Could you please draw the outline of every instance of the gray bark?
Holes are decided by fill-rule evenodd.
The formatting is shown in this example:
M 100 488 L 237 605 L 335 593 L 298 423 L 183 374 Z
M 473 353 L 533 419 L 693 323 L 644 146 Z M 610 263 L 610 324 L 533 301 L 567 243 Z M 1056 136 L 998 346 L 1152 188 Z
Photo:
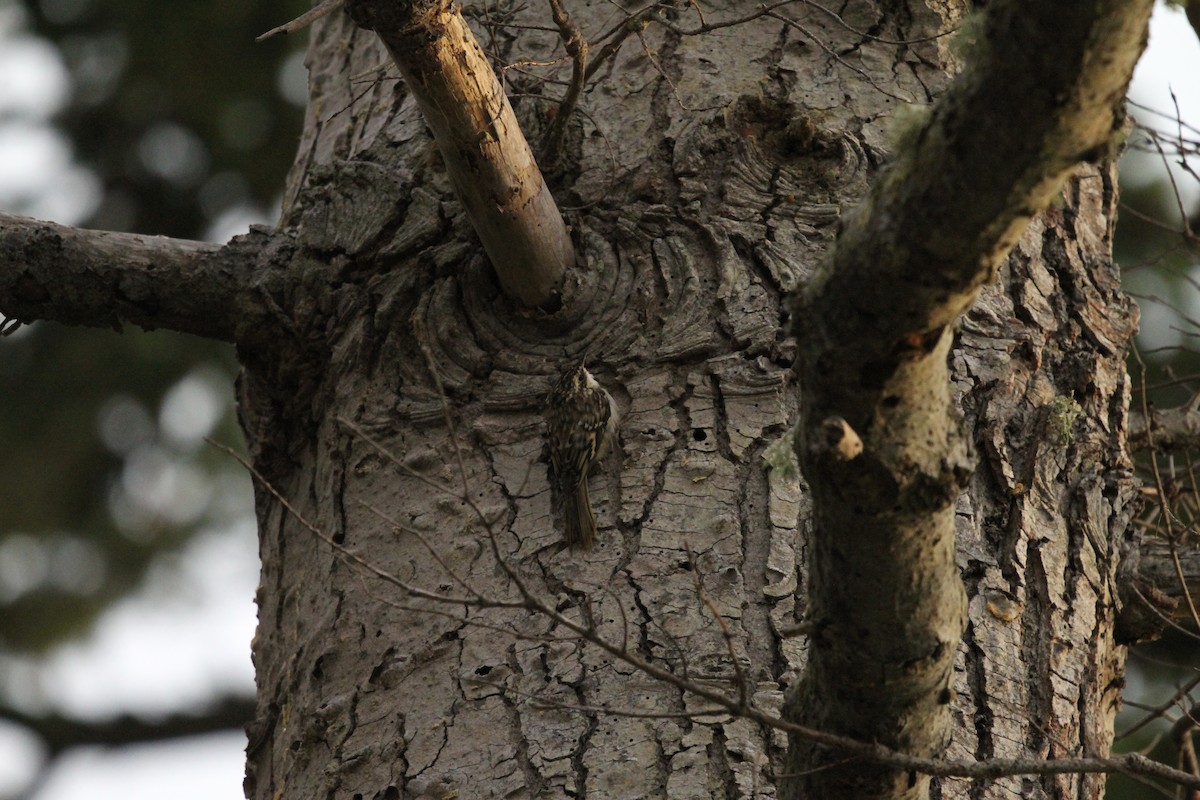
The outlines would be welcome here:
M 469 243 L 452 235 L 465 227 L 401 84 L 385 80 L 352 93 L 347 78 L 384 59 L 376 42 L 336 16 L 320 27 L 311 60 L 323 114 L 309 121 L 299 163 L 323 178 L 294 205 L 300 251 L 340 250 L 347 263 L 385 260 L 390 269 L 343 285 L 325 301 L 348 312 L 330 332 L 330 364 L 322 369 L 313 410 L 295 408 L 292 391 L 276 399 L 284 416 L 307 412 L 310 442 L 260 440 L 259 464 L 287 465 L 268 474 L 308 519 L 384 569 L 433 589 L 456 589 L 441 562 L 488 597 L 512 598 L 511 587 L 489 552 L 479 515 L 452 492 L 461 484 L 496 532 L 503 556 L 530 586 L 641 656 L 703 680 L 743 676 L 756 702 L 773 709 L 804 666 L 805 640 L 780 636 L 804 611 L 806 540 L 791 531 L 807 502 L 796 481 L 761 460 L 766 447 L 797 419 L 787 367 L 792 350 L 777 326 L 784 294 L 806 281 L 833 234 L 838 210 L 859 198 L 887 147 L 883 119 L 897 94 L 925 101 L 945 80 L 945 53 L 935 41 L 900 47 L 862 39 L 830 18 L 806 21 L 806 29 L 836 53 L 858 48 L 847 66 L 773 18 L 692 38 L 654 25 L 626 45 L 587 92 L 572 147 L 579 166 L 570 187 L 587 261 L 576 305 L 536 323 L 510 314 Z M 513 796 L 691 797 L 771 795 L 781 766 L 783 739 L 744 720 L 610 717 L 601 708 L 680 713 L 698 702 L 566 637 L 545 620 L 503 610 L 429 605 L 371 583 L 264 496 L 264 621 L 258 641 L 261 713 L 251 758 L 254 797 L 299 784 L 316 794 Z M 1071 228 L 1043 220 L 992 302 L 1005 311 L 968 325 L 955 357 L 961 373 L 999 371 L 997 342 L 1028 343 L 1029 382 L 959 382 L 966 401 L 987 410 L 999 442 L 961 515 L 961 565 L 969 575 L 968 644 L 959 652 L 952 709 L 957 755 L 1103 754 L 1121 651 L 1110 641 L 1112 542 L 1125 528 L 1129 483 L 1122 451 L 1123 347 L 1131 329 L 1129 308 L 1115 292 L 1106 248 L 1113 184 L 1105 171 L 1071 189 Z M 538 405 L 557 369 L 584 354 L 624 410 L 619 451 L 593 485 L 604 541 L 591 555 L 562 550 L 550 518 Z M 1046 389 L 1080 383 L 1079 359 L 1103 373 L 1060 456 L 1030 460 L 1033 434 L 1009 443 L 1004 424 L 1053 426 Z M 857 30 L 883 23 L 895 38 L 928 35 L 952 23 L 914 6 L 908 27 L 863 7 L 846 19 Z M 393 466 L 340 420 L 352 420 L 421 474 L 453 488 L 443 495 Z M 1062 777 L 992 781 L 986 795 L 1032 783 L 1048 796 L 1075 792 L 1083 778 Z M 556 45 L 550 33 L 511 31 L 522 57 L 549 61 Z M 1043 476 L 1015 495 L 992 476 L 1042 463 Z M 250 375 L 246 408 L 279 391 L 271 375 Z M 1071 289 L 1027 313 L 1029 285 Z M 1040 357 L 1043 346 L 1071 353 L 1047 378 Z M 455 426 L 447 429 L 430 366 L 445 385 Z M 949 779 L 939 783 L 943 797 L 980 790 Z M 537 132 L 538 105 L 518 106 L 524 126 Z M 1082 315 L 1110 333 L 1098 343 L 1076 320 Z M 385 522 L 357 500 L 383 508 L 403 529 Z M 1061 254 L 1076 234 L 1087 253 Z M 585 32 L 602 24 L 572 9 Z M 421 531 L 439 555 L 435 559 L 410 529 Z M 323 56 L 331 46 L 349 54 L 340 62 Z M 694 566 L 710 606 L 697 595 Z
M 900 142 L 894 158 L 844 224 L 833 254 L 799 294 L 795 312 L 804 418 L 797 450 L 814 497 L 811 658 L 788 715 L 812 728 L 856 735 L 912 754 L 942 753 L 951 736 L 952 669 L 967 610 L 954 553 L 959 496 L 971 475 L 966 443 L 952 409 L 947 361 L 955 336 L 951 323 L 972 304 L 1034 212 L 1042 210 L 1080 159 L 1103 157 L 1121 130 L 1121 101 L 1144 43 L 1151 4 L 1120 1 L 1060 6 L 995 2 L 970 27 L 977 38 L 965 71 L 933 107 L 929 121 Z M 895 766 L 846 764 L 841 755 L 793 735 L 787 771 L 800 777 L 786 785 L 785 797 L 924 797 L 927 780 Z M 1113 420 L 1112 401 L 1127 405 L 1125 386 L 1098 373 L 1050 399 L 1042 413 L 1056 415 L 1071 436 L 1084 401 L 1098 400 L 1093 412 L 1121 425 L 1116 438 L 1075 476 L 1055 474 L 1055 480 L 1113 482 L 1112 471 L 1123 469 L 1124 419 Z M 1075 259 L 1096 274 L 1111 257 L 1101 228 L 1091 234 L 1102 245 L 1081 256 L 1029 248 L 1039 262 Z M 1075 185 L 1076 202 L 1107 215 L 1112 189 Z M 846 455 L 827 441 L 832 424 L 861 442 L 861 453 Z M 1131 325 L 1122 325 L 1114 348 L 1100 340 L 1110 356 L 1120 356 Z M 1099 600 L 1114 607 L 1113 575 L 1105 574 Z M 1087 221 L 1053 235 L 1066 238 L 1104 219 L 1093 212 Z M 1111 612 L 1096 624 L 1092 640 L 1111 634 Z M 1111 545 L 1098 551 L 1106 568 L 1116 563 Z M 1061 382 L 1073 366 L 1067 362 L 1051 375 Z M 1071 510 L 1058 503 L 1052 510 L 1062 516 Z M 1044 318 L 1046 331 L 1064 327 Z M 1116 302 L 1102 292 L 1094 302 Z M 1101 544 L 1120 531 L 1105 530 Z M 1130 501 L 1117 492 L 1118 509 Z
M 1105 169 L 1084 171 L 1066 190 L 1063 207 L 1044 214 L 1024 235 L 1004 267 L 998 285 L 987 288 L 962 325 L 961 348 L 953 357 L 956 390 L 977 450 L 980 465 L 956 509 L 959 563 L 968 591 L 968 626 L 956 663 L 954 713 L 958 722 L 950 752 L 988 757 L 1023 751 L 1051 757 L 1108 751 L 1120 696 L 1125 652 L 1115 641 L 1116 567 L 1136 507 L 1136 489 L 1124 443 L 1129 384 L 1121 357 L 1137 323 L 1136 307 L 1119 291 L 1118 274 L 1109 252 L 1116 201 L 1114 173 Z M 1013 777 L 986 790 L 984 797 L 1023 791 L 1046 797 L 1102 797 L 1103 776 L 1059 776 L 1036 779 Z
M 272 432 L 291 419 L 301 430 L 256 440 L 256 464 L 309 520 L 381 567 L 434 590 L 459 591 L 455 582 L 409 530 L 398 531 L 358 502 L 365 499 L 426 537 L 455 572 L 490 596 L 511 597 L 472 509 L 395 468 L 338 420 L 350 419 L 424 475 L 456 488 L 463 480 L 484 515 L 498 515 L 500 551 L 529 584 L 572 615 L 590 614 L 605 636 L 662 665 L 728 689 L 737 664 L 760 705 L 778 710 L 784 683 L 802 667 L 803 639 L 778 635 L 796 622 L 803 548 L 793 532 L 803 499 L 796 479 L 766 465 L 762 453 L 797 420 L 789 369 L 793 349 L 780 330 L 783 297 L 815 264 L 834 231 L 839 205 L 861 192 L 886 140 L 881 115 L 895 101 L 823 55 L 778 20 L 764 19 L 706 37 L 688 37 L 651 25 L 599 70 L 567 139 L 579 167 L 563 204 L 589 209 L 571 218 L 586 251 L 575 304 L 549 320 L 529 320 L 511 312 L 485 270 L 403 85 L 383 75 L 368 89 L 349 80 L 386 59 L 376 40 L 336 15 L 318 25 L 311 57 L 315 104 L 297 162 L 305 168 L 291 213 L 300 253 L 325 252 L 345 280 L 312 300 L 325 306 L 329 363 L 312 365 L 316 393 L 298 392 L 268 369 L 251 368 L 244 383 L 249 429 Z M 599 707 L 674 714 L 706 705 L 576 642 L 515 639 L 493 629 L 510 626 L 528 637 L 558 634 L 547 621 L 518 612 L 427 605 L 365 578 L 264 494 L 261 499 L 264 575 L 256 656 L 261 706 L 250 751 L 250 796 L 303 795 L 698 797 L 772 795 L 785 739 L 745 720 L 609 717 Z M 623 413 L 619 448 L 592 486 L 603 540 L 592 554 L 565 551 L 551 520 L 538 406 L 557 371 L 586 352 L 589 366 L 617 398 Z M 901 54 L 907 76 L 894 82 L 892 48 L 866 43 L 867 69 L 891 91 L 925 99 L 925 86 L 945 79 L 913 53 Z M 557 49 L 555 34 L 513 29 L 522 58 L 549 61 Z M 822 40 L 842 48 L 858 38 L 829 18 L 812 23 Z M 456 431 L 447 430 L 426 357 L 445 383 Z M 525 99 L 517 108 L 530 139 L 537 141 L 541 104 Z M 579 25 L 594 36 L 612 11 L 571 9 Z M 697 595 L 693 565 L 733 644 Z M 805 109 L 812 115 L 812 140 L 788 124 Z M 917 45 L 927 60 L 939 60 L 936 44 Z M 540 9 L 529 9 L 519 22 L 544 22 Z M 866 29 L 876 17 L 865 12 L 850 23 Z M 540 709 L 542 702 L 588 707 Z M 818 77 L 802 90 L 799 72 Z
M 784 633 L 803 621 L 819 637 L 831 630 L 808 606 L 814 500 L 775 445 L 795 423 L 824 424 L 824 413 L 802 421 L 792 363 L 797 346 L 782 330 L 788 292 L 811 285 L 846 210 L 863 198 L 892 147 L 888 119 L 902 102 L 929 103 L 946 87 L 954 60 L 939 35 L 961 22 L 958 3 L 848 4 L 839 19 L 817 10 L 719 25 L 750 13 L 742 4 L 705 6 L 704 35 L 692 10 L 663 11 L 660 23 L 626 26 L 607 3 L 569 9 L 589 39 L 611 29 L 624 44 L 598 66 L 567 131 L 557 192 L 580 248 L 560 312 L 531 317 L 500 291 L 419 111 L 379 39 L 338 12 L 316 23 L 310 52 L 311 102 L 279 232 L 239 263 L 254 279 L 230 284 L 221 328 L 239 343 L 241 416 L 256 466 L 263 570 L 255 651 L 259 705 L 248 748 L 249 797 L 772 797 L 786 774 L 815 767 L 777 731 L 728 713 L 686 718 L 709 704 L 580 641 L 559 621 L 515 607 L 517 578 L 560 613 L 656 665 L 777 712 L 807 665 L 809 639 Z M 1038 216 L 957 334 L 935 339 L 952 366 L 952 395 L 981 465 L 952 512 L 958 549 L 938 551 L 964 575 L 966 632 L 949 677 L 924 686 L 950 725 L 954 758 L 1105 755 L 1125 652 L 1114 640 L 1116 562 L 1134 497 L 1124 445 L 1128 388 L 1121 359 L 1137 315 L 1119 292 L 1109 251 L 1116 190 L 1110 168 L 1089 168 L 1065 189 L 1062 206 Z M 602 542 L 589 554 L 564 549 L 551 517 L 540 401 L 560 370 L 584 357 L 624 412 L 616 451 L 591 480 Z M 547 119 L 570 73 L 547 7 L 468 8 L 471 23 L 494 59 L 535 62 L 504 72 L 525 135 L 537 142 Z M 1099 797 L 1100 777 L 933 779 L 939 797 Z M 888 335 L 927 332 L 907 313 Z M 856 563 L 825 561 L 826 584 Z M 856 433 L 870 433 L 857 414 L 836 409 Z M 835 621 L 851 627 L 863 607 L 848 606 Z M 846 345 L 891 348 L 897 337 Z M 967 302 L 935 319 L 939 332 Z
M 232 342 L 238 314 L 226 301 L 234 291 L 228 287 L 242 283 L 245 255 L 208 243 L 108 232 L 80 231 L 69 227 L 0 213 L 0 262 L 9 268 L 0 271 L 0 294 L 5 300 L 4 312 L 8 318 L 23 321 L 51 319 L 78 325 L 119 328 L 125 320 L 149 329 L 163 327 L 190 332 Z M 216 293 L 211 288 L 223 284 L 227 287 Z

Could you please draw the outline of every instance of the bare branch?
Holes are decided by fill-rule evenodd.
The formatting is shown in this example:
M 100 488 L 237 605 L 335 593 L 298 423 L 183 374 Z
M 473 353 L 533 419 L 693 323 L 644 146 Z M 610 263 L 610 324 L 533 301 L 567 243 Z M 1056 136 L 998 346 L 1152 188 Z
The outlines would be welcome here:
M 436 1 L 387 3 L 376 0 L 349 0 L 347 8 L 357 25 L 377 33 L 402 74 L 436 140 L 456 190 L 506 292 L 528 307 L 547 304 L 559 289 L 567 269 L 574 265 L 574 248 L 564 222 L 500 84 L 456 4 Z
M 558 27 L 566 51 L 572 58 L 573 70 L 570 84 L 557 110 L 546 139 L 546 154 L 552 165 L 558 153 L 564 138 L 568 121 L 577 104 L 586 80 L 589 45 L 579 28 L 573 22 L 560 0 L 550 0 L 553 19 Z
M 100 720 L 88 720 L 57 714 L 33 714 L 10 707 L 0 707 L 0 719 L 25 728 L 37 737 L 52 757 L 73 747 L 92 746 L 114 747 L 176 738 L 241 728 L 254 718 L 255 702 L 254 697 L 224 697 L 205 708 L 149 719 L 127 714 Z
M 1124 605 L 1132 604 L 1150 610 L 1160 618 L 1159 631 L 1170 619 L 1188 619 L 1192 617 L 1190 598 L 1200 597 L 1200 543 L 1194 540 L 1182 546 L 1172 544 L 1161 536 L 1147 536 L 1130 558 L 1134 560 L 1129 570 L 1122 575 Z M 1135 587 L 1145 599 L 1126 594 Z M 1137 610 L 1122 608 L 1122 615 Z
M 149 330 L 164 328 L 232 342 L 261 333 L 265 311 L 250 285 L 256 274 L 251 268 L 265 237 L 252 233 L 225 246 L 203 242 L 81 229 L 0 213 L 0 310 L 12 321 L 50 320 L 75 325 L 118 328 L 127 321 Z
M 1200 706 L 1193 705 L 1185 711 L 1172 728 L 1171 737 L 1176 746 L 1181 764 L 1189 772 L 1193 774 L 1200 774 L 1200 761 L 1198 761 L 1195 745 L 1195 736 L 1200 726 Z
M 847 216 L 835 249 L 794 305 L 805 420 L 797 451 L 814 496 L 815 530 L 812 557 L 810 616 L 816 625 L 806 673 L 796 691 L 797 718 L 812 726 L 835 729 L 924 755 L 940 752 L 951 728 L 949 682 L 965 618 L 965 595 L 954 555 L 954 504 L 970 472 L 966 448 L 952 411 L 947 364 L 953 321 L 969 307 L 1032 217 L 1051 201 L 1065 177 L 1083 160 L 1104 160 L 1120 126 L 1122 98 L 1144 44 L 1151 0 L 1092 0 L 1067 7 L 1009 2 L 989 2 L 968 69 L 935 105 L 927 124 L 899 144 L 895 161 L 874 183 L 862 205 Z M 894 771 L 841 767 L 785 784 L 781 796 L 916 796 L 925 790 Z M 863 439 L 863 454 L 846 461 L 822 445 L 821 420 L 842 417 Z M 829 756 L 794 738 L 788 761 L 790 773 L 819 765 Z
M 300 16 L 283 25 L 278 26 L 256 37 L 255 42 L 261 42 L 280 34 L 288 35 L 299 31 L 337 10 L 344 4 L 344 0 L 323 0 L 322 2 Z
M 1147 709 L 1149 713 L 1141 720 L 1131 727 L 1117 734 L 1117 739 L 1123 738 L 1132 735 L 1156 719 L 1162 718 L 1170 709 L 1176 707 L 1200 682 L 1200 674 L 1197 674 L 1175 691 L 1172 696 L 1155 708 Z
M 1147 413 L 1131 412 L 1129 431 L 1130 448 L 1134 450 L 1152 448 L 1165 452 L 1179 449 L 1200 447 L 1200 392 L 1183 405 L 1170 409 L 1161 410 L 1150 408 Z
M 1074 6 L 1066 17 L 1043 5 L 1044 14 L 1032 19 L 1024 6 L 989 4 L 987 32 L 980 36 L 971 66 L 937 106 L 928 125 L 913 138 L 855 213 L 849 214 L 834 257 L 804 301 L 830 319 L 829 349 L 840 354 L 838 375 L 822 382 L 843 387 L 848 406 L 868 410 L 848 396 L 858 392 L 861 364 L 878 362 L 882 370 L 912 356 L 905 338 L 937 332 L 967 308 L 1033 214 L 1051 201 L 1063 179 L 1081 160 L 1105 157 L 1130 73 L 1145 42 L 1146 0 L 1133 4 L 1095 1 Z M 1028 60 L 1044 42 L 1047 54 L 1033 66 Z M 842 414 L 857 430 L 862 417 Z M 852 343 L 865 352 L 850 351 Z

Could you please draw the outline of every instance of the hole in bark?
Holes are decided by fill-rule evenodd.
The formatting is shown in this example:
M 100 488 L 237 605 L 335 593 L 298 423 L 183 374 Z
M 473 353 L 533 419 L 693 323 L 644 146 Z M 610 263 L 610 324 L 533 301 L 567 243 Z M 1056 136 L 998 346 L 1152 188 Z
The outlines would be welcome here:
M 332 541 L 336 544 L 343 544 L 345 540 L 345 531 L 336 531 L 332 537 Z
M 886 408 L 895 408 L 900 404 L 901 400 L 899 396 L 892 395 L 888 395 L 881 400 L 881 404 Z
M 443 634 L 440 638 L 445 641 L 454 641 L 458 639 L 459 635 L 456 630 L 452 630 Z
M 475 674 L 482 676 L 487 676 L 492 670 L 492 666 L 485 665 L 480 667 L 475 670 Z
M 385 790 L 382 796 L 383 800 L 399 800 L 400 795 L 397 787 L 393 785 L 389 785 Z
M 698 442 L 705 441 L 707 437 L 707 433 L 702 429 L 697 429 L 693 431 L 693 439 Z

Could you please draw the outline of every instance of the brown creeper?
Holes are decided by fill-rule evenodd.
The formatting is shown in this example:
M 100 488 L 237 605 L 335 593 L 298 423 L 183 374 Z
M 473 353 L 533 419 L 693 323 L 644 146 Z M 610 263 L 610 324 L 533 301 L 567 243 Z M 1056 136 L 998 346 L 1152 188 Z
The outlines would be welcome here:
M 590 549 L 594 541 L 596 525 L 589 498 L 587 477 L 591 466 L 604 456 L 614 437 L 618 419 L 616 405 L 607 391 L 597 383 L 593 376 L 581 364 L 564 375 L 550 394 L 547 403 L 546 418 L 552 469 L 551 486 L 563 509 L 564 538 L 568 545 Z

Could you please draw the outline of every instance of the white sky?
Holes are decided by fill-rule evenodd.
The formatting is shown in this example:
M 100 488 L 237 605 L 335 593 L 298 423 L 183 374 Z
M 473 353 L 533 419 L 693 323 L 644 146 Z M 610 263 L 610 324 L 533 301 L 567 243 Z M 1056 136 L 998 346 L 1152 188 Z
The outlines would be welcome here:
M 1131 99 L 1162 113 L 1173 116 L 1174 108 L 1172 93 L 1178 102 L 1183 120 L 1195 127 L 1200 127 L 1200 79 L 1200 41 L 1180 8 L 1169 9 L 1159 5 L 1152 20 L 1150 44 L 1136 70 L 1130 91 Z M 1141 122 L 1162 131 L 1174 131 L 1173 121 L 1135 108 L 1132 113 Z M 1200 195 L 1200 188 L 1192 181 L 1180 180 L 1179 188 L 1187 203 L 1193 206 Z M 1157 174 L 1147 174 L 1146 182 L 1158 180 Z
M 201 536 L 181 558 L 157 571 L 143 592 L 110 611 L 86 640 L 64 647 L 44 664 L 5 664 L 10 678 L 19 682 L 31 707 L 53 704 L 80 715 L 101 716 L 121 711 L 156 713 L 202 702 L 236 686 L 250 692 L 253 684 L 248 646 L 256 625 L 252 599 L 258 576 L 253 524 L 249 522 Z M 94 179 L 72 162 L 69 144 L 47 122 L 70 91 L 66 73 L 52 46 L 18 33 L 11 6 L 0 8 L 0 207 L 70 224 L 85 218 L 98 197 Z M 162 800 L 235 800 L 242 797 L 243 736 L 228 734 L 114 751 L 88 749 L 63 758 L 33 800 Z M 1139 102 L 1169 112 L 1173 87 L 1185 119 L 1200 125 L 1200 46 L 1181 12 L 1159 8 L 1152 23 L 1150 48 L 1135 74 L 1132 95 Z M 0 798 L 15 792 L 31 775 L 37 752 L 31 741 L 0 725 Z M 246 220 L 231 218 L 222 222 L 221 242 L 244 227 Z

